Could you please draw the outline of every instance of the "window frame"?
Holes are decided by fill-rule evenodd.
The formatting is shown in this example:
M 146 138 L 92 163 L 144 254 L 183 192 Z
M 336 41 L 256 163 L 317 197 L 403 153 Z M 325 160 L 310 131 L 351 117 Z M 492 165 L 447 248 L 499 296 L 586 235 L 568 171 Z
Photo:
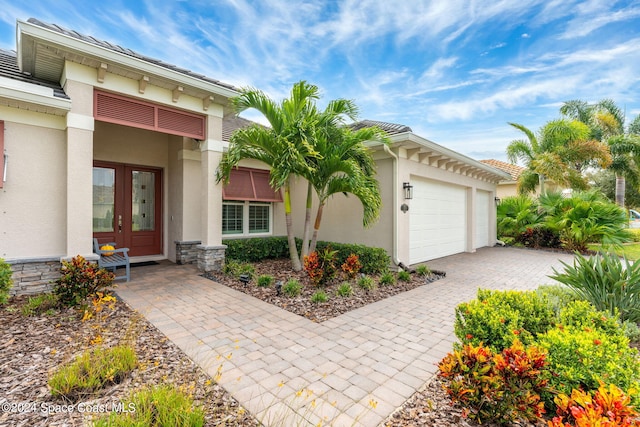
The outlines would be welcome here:
M 251 200 L 223 200 L 222 205 L 237 205 L 242 206 L 242 233 L 226 233 L 222 229 L 222 234 L 223 238 L 250 237 L 264 237 L 273 235 L 273 221 L 274 203 L 270 202 L 259 202 Z M 256 206 L 267 207 L 268 211 L 268 231 L 252 232 L 249 230 L 250 216 L 249 212 L 251 206 Z M 222 223 L 224 223 L 224 208 L 223 210 Z

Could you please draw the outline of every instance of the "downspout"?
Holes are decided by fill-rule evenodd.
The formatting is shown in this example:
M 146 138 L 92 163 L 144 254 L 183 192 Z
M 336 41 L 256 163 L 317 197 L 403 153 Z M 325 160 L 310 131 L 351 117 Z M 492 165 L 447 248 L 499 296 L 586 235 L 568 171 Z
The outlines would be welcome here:
M 398 258 L 398 242 L 399 238 L 398 227 L 398 221 L 399 197 L 397 189 L 398 189 L 398 157 L 386 144 L 382 144 L 384 149 L 393 159 L 393 241 L 392 260 L 396 266 L 405 266 Z

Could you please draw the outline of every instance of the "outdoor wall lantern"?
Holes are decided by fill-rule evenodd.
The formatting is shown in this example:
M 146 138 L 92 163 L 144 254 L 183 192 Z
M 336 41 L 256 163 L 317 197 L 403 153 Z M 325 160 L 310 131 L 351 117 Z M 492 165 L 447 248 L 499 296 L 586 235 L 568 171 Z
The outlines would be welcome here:
M 498 206 L 500 204 L 501 200 L 500 198 L 496 196 L 494 199 L 496 206 Z
M 413 185 L 412 185 L 408 182 L 403 182 L 404 198 L 405 200 L 409 200 L 413 198 Z

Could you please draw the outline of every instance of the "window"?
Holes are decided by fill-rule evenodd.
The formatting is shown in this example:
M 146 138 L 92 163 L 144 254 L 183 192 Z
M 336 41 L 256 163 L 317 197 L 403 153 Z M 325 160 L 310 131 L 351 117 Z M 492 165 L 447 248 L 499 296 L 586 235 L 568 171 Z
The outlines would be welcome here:
M 271 203 L 249 202 L 251 201 L 237 202 L 232 202 L 224 201 L 222 208 L 222 235 L 249 235 L 268 234 L 272 233 L 271 226 L 272 207 Z

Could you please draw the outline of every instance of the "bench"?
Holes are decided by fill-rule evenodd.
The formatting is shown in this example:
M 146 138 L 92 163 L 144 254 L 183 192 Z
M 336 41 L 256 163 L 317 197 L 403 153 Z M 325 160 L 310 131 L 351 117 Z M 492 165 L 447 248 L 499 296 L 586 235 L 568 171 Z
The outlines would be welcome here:
M 127 282 L 130 281 L 130 262 L 128 254 L 128 248 L 111 249 L 107 250 L 101 250 L 100 247 L 105 245 L 109 245 L 115 248 L 116 244 L 114 243 L 107 243 L 99 244 L 97 238 L 93 238 L 94 248 L 94 252 L 99 255 L 98 266 L 112 271 L 115 276 L 117 267 L 124 266 L 125 268 L 125 275 L 116 276 L 114 280 L 119 280 L 126 279 Z

